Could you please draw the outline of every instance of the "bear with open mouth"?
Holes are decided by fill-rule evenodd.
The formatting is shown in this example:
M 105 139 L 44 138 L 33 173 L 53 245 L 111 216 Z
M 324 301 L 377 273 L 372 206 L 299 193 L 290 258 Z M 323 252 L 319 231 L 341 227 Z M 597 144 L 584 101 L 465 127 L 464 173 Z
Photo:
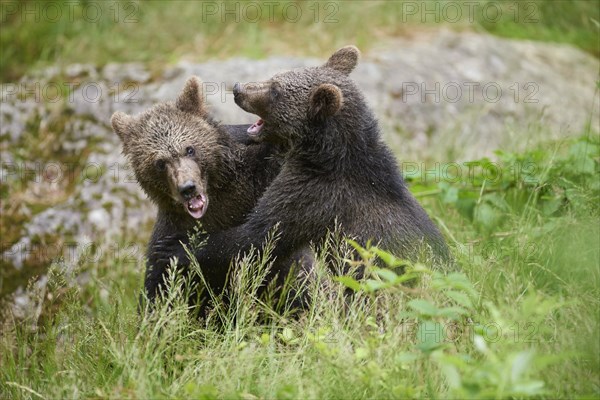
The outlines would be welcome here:
M 187 81 L 183 90 L 176 101 L 157 104 L 139 115 L 130 116 L 118 111 L 113 115 L 111 121 L 114 130 L 122 141 L 124 153 L 130 162 L 138 182 L 145 192 L 158 208 L 157 218 L 147 252 L 148 263 L 145 278 L 145 289 L 148 299 L 153 301 L 164 284 L 168 263 L 161 262 L 157 250 L 162 246 L 179 244 L 178 236 L 188 237 L 199 222 L 205 232 L 211 234 L 242 224 L 248 217 L 259 198 L 278 173 L 282 162 L 277 145 L 249 142 L 246 132 L 248 125 L 222 125 L 212 119 L 205 104 L 199 78 L 193 77 Z M 214 268 L 201 265 L 202 273 L 213 291 L 218 294 L 223 290 L 229 269 L 229 262 Z M 306 265 L 310 266 L 312 254 L 303 248 L 296 258 L 287 262 L 309 260 Z M 207 297 L 200 299 L 201 310 L 207 303 Z
M 337 227 L 344 236 L 353 238 L 363 246 L 369 241 L 399 257 L 415 260 L 425 251 L 442 264 L 451 259 L 444 239 L 438 229 L 408 189 L 400 173 L 395 157 L 383 141 L 377 121 L 357 86 L 349 77 L 359 58 L 359 50 L 353 46 L 347 46 L 334 53 L 325 64 L 319 67 L 301 68 L 277 74 L 267 81 L 235 85 L 233 89 L 236 104 L 246 111 L 257 115 L 260 119 L 248 128 L 247 133 L 258 140 L 281 145 L 285 152 L 283 164 L 280 171 L 262 196 L 244 224 L 209 236 L 206 247 L 197 250 L 194 254 L 200 263 L 215 268 L 228 264 L 233 257 L 254 247 L 260 248 L 270 230 L 278 225 L 280 239 L 273 253 L 273 257 L 284 257 L 309 244 L 321 245 L 328 232 Z M 168 255 L 177 254 L 182 263 L 188 262 L 181 246 L 174 245 L 160 249 L 164 261 Z

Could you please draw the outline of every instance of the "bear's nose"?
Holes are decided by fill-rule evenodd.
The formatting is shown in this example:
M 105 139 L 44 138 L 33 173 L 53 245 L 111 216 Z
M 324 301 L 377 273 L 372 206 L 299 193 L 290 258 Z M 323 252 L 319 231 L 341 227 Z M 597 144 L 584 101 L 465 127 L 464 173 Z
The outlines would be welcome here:
M 234 96 L 238 96 L 242 91 L 242 87 L 239 82 L 238 82 L 234 84 L 233 88 L 233 92 Z
M 178 187 L 179 192 L 185 200 L 187 200 L 194 196 L 196 192 L 196 187 L 193 181 L 186 181 L 186 182 Z

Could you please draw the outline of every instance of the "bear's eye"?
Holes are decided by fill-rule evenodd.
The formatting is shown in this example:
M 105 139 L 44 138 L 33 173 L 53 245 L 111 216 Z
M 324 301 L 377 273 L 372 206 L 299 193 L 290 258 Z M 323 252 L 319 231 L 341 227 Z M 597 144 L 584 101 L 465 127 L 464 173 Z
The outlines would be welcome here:
M 270 90 L 271 98 L 273 99 L 277 99 L 280 95 L 281 86 L 277 83 L 275 83 L 271 85 Z
M 155 165 L 156 169 L 160 171 L 164 171 L 166 167 L 166 162 L 163 160 L 157 160 L 156 162 L 155 160 Z
M 195 150 L 192 146 L 186 148 L 186 155 L 190 157 L 194 156 L 195 154 Z

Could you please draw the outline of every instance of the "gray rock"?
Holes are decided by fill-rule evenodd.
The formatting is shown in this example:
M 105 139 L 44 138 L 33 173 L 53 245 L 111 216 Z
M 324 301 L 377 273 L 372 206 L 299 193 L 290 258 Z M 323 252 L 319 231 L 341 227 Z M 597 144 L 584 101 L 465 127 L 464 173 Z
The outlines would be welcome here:
M 101 74 L 103 79 L 109 82 L 117 82 L 126 81 L 144 83 L 150 80 L 151 76 L 143 63 L 128 63 L 124 64 L 108 63 L 102 70 Z
M 94 65 L 88 64 L 73 64 L 65 67 L 65 75 L 71 79 L 84 76 L 88 77 L 92 79 L 98 79 L 98 72 Z
M 16 143 L 21 137 L 25 131 L 27 122 L 31 121 L 38 116 L 42 117 L 47 115 L 48 111 L 44 108 L 42 104 L 34 98 L 18 98 L 18 96 L 8 96 L 9 101 L 2 101 L 0 109 L 0 138 L 6 138 L 12 143 Z
M 110 91 L 108 85 L 103 81 L 96 82 L 94 81 L 85 81 L 69 96 L 68 107 L 78 116 L 91 117 L 95 120 L 101 122 L 108 121 L 110 112 L 111 111 L 109 98 L 111 97 Z
M 564 45 L 502 39 L 488 35 L 442 31 L 433 38 L 398 40 L 398 53 L 383 49 L 372 56 L 381 60 L 387 90 L 380 95 L 391 100 L 383 111 L 389 114 L 382 119 L 389 132 L 399 131 L 401 140 L 402 152 L 414 158 L 469 159 L 492 155 L 492 151 L 499 148 L 517 150 L 540 141 L 581 134 L 590 118 L 594 131 L 599 129 L 598 109 L 593 107 L 599 64 L 597 59 L 575 48 Z M 420 142 L 410 142 L 412 137 L 422 138 Z M 469 96 L 472 87 L 473 99 Z

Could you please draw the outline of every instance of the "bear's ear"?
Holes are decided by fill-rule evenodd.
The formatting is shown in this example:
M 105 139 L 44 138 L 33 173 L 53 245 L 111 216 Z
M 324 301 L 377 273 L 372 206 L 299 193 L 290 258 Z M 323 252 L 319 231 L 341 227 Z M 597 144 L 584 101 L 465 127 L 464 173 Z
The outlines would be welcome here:
M 178 109 L 182 111 L 202 116 L 206 115 L 207 111 L 204 103 L 201 80 L 197 76 L 193 76 L 186 81 L 183 91 L 178 97 L 175 104 Z
M 360 52 L 357 47 L 350 45 L 342 48 L 335 52 L 324 65 L 323 67 L 330 68 L 338 71 L 346 75 L 349 75 L 357 65 L 360 56 Z
M 124 142 L 132 134 L 133 130 L 133 118 L 123 112 L 117 111 L 112 115 L 111 120 L 111 124 L 114 131 L 120 138 Z
M 341 89 L 332 84 L 321 84 L 310 93 L 308 117 L 312 120 L 322 120 L 337 113 L 341 109 L 343 102 L 343 95 Z

